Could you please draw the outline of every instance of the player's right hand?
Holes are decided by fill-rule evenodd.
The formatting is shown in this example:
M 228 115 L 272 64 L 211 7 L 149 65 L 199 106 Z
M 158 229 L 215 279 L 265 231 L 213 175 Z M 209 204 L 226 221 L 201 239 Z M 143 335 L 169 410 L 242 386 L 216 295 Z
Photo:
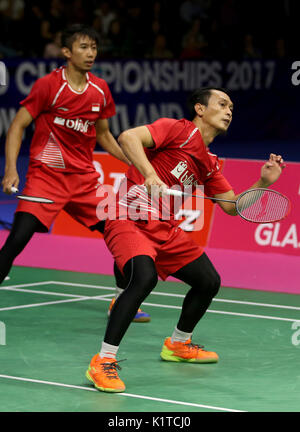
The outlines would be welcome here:
M 146 176 L 144 184 L 147 189 L 148 194 L 152 196 L 154 195 L 156 196 L 161 195 L 167 190 L 168 186 L 158 177 L 156 173 L 152 173 L 147 178 Z
M 11 188 L 13 187 L 18 188 L 19 184 L 19 177 L 18 173 L 16 169 L 10 169 L 5 171 L 5 174 L 2 181 L 3 191 L 5 193 L 9 195 L 13 194 Z

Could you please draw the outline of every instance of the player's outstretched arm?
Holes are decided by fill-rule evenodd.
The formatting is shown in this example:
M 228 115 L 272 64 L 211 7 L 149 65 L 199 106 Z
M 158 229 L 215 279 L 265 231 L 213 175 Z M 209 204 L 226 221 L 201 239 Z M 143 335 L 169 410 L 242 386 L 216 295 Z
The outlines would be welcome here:
M 261 185 L 262 186 L 252 186 L 255 187 L 268 187 L 277 181 L 286 165 L 285 164 L 283 159 L 281 155 L 278 155 L 271 153 L 269 157 L 269 159 L 263 166 L 261 170 L 261 177 L 259 181 Z
M 5 171 L 3 181 L 2 179 L 3 191 L 7 194 L 11 194 L 11 186 L 18 188 L 19 182 L 19 178 L 17 170 L 17 161 L 21 146 L 22 142 L 22 138 L 24 133 L 25 128 L 29 126 L 33 119 L 30 113 L 25 107 L 21 107 L 17 113 L 9 128 L 7 135 L 5 147 Z
M 140 126 L 135 128 L 122 132 L 118 139 L 118 141 L 124 152 L 128 158 L 139 171 L 145 179 L 144 185 L 147 187 L 148 193 L 152 193 L 151 188 L 153 186 L 160 188 L 166 189 L 167 187 L 163 181 L 159 178 L 155 170 L 146 155 L 143 147 L 149 148 L 154 146 L 154 143 L 151 134 L 149 130 L 146 126 Z
M 105 150 L 113 156 L 129 165 L 131 164 L 127 157 L 126 157 L 124 153 L 111 133 L 109 128 L 109 124 L 107 119 L 99 119 L 96 123 L 96 137 L 97 141 L 101 146 Z
M 267 188 L 277 181 L 285 167 L 284 161 L 281 155 L 278 155 L 271 153 L 267 162 L 262 166 L 260 179 L 248 189 L 263 188 Z M 237 215 L 236 206 L 232 203 L 218 202 L 223 211 L 230 215 Z M 213 197 L 218 198 L 232 200 L 237 200 L 240 194 L 235 194 L 233 190 L 222 194 L 218 194 Z

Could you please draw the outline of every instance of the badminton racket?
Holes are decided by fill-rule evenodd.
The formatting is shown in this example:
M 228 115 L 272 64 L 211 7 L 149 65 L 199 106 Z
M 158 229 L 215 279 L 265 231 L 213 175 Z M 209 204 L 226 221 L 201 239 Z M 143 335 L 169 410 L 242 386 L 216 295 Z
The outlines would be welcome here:
M 20 195 L 16 195 L 16 196 L 18 199 L 32 202 L 41 203 L 46 203 L 50 204 L 55 202 L 54 201 L 43 197 L 30 196 L 21 194 Z M 11 187 L 11 192 L 15 194 L 18 193 L 18 189 L 15 187 Z
M 285 218 L 289 214 L 291 206 L 289 198 L 277 191 L 271 189 L 261 188 L 254 188 L 246 191 L 239 195 L 238 200 L 230 200 L 190 194 L 183 191 L 168 189 L 165 194 L 176 196 L 187 196 L 213 200 L 217 202 L 219 201 L 224 202 L 234 203 L 239 216 L 241 216 L 244 220 L 255 223 L 269 223 L 279 221 Z

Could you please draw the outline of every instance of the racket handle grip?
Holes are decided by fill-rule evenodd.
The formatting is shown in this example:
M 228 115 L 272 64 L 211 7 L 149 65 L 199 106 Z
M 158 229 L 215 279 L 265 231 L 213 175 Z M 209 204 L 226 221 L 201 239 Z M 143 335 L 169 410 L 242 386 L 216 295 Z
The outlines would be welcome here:
M 12 194 L 13 193 L 17 193 L 18 191 L 18 189 L 16 187 L 12 186 L 11 189 Z
M 177 196 L 181 196 L 179 197 L 183 196 L 184 193 L 182 191 L 178 190 L 171 189 L 167 189 L 166 192 L 167 195 Z

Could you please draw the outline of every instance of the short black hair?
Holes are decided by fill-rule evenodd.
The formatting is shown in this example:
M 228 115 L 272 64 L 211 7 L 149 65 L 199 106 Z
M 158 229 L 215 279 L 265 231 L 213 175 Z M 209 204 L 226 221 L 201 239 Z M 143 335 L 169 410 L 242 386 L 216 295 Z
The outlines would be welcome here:
M 194 90 L 189 97 L 187 103 L 188 108 L 192 119 L 196 116 L 195 108 L 194 107 L 196 103 L 199 103 L 203 105 L 207 106 L 211 95 L 211 91 L 214 90 L 221 91 L 225 93 L 229 96 L 229 94 L 227 90 L 223 88 L 219 87 L 202 87 L 204 88 L 199 88 Z
M 87 26 L 83 24 L 73 24 L 64 30 L 63 29 L 61 36 L 61 45 L 62 47 L 66 47 L 72 50 L 72 46 L 74 42 L 78 37 L 79 36 L 86 36 L 90 38 L 92 40 L 96 42 L 97 46 L 98 47 L 99 47 L 100 39 L 99 41 L 99 36 L 96 30 L 91 27 Z

